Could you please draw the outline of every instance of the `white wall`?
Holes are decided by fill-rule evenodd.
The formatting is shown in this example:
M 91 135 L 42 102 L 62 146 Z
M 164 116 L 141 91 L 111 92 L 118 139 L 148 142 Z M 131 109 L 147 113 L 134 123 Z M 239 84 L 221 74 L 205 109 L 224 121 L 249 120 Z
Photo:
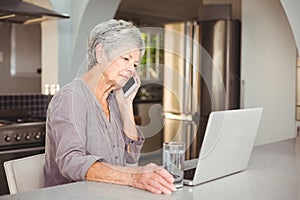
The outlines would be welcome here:
M 64 0 L 65 1 L 57 0 L 51 0 L 53 7 L 57 10 L 61 12 L 67 12 L 70 16 L 70 20 L 59 20 L 59 80 L 59 84 L 63 86 L 74 79 L 78 74 L 79 69 L 81 65 L 85 63 L 87 44 L 87 40 L 89 33 L 95 25 L 106 20 L 113 18 L 120 2 L 120 0 Z
M 109 19 L 113 18 L 119 5 L 120 0 L 89 0 L 81 19 L 80 22 L 77 35 L 75 39 L 75 45 L 73 48 L 74 50 L 72 54 L 72 58 L 71 73 L 73 77 L 77 77 L 79 72 L 79 68 L 84 62 L 85 64 L 87 49 L 87 39 L 91 30 L 98 24 Z M 83 68 L 86 69 L 88 68 Z
M 295 78 L 296 66 L 296 47 L 294 38 L 286 16 L 279 0 L 242 0 L 242 44 L 241 67 L 241 78 L 245 81 L 244 96 L 244 103 L 245 107 L 253 107 L 260 106 L 264 107 L 264 111 L 256 142 L 256 145 L 269 143 L 289 138 L 295 137 L 294 125 L 295 123 L 295 88 L 296 82 Z
M 79 30 L 82 17 L 86 9 L 87 3 L 88 5 L 89 0 L 63 0 L 65 1 L 57 0 L 51 0 L 54 10 L 57 10 L 63 13 L 70 15 L 70 19 L 62 19 L 58 20 L 58 25 L 59 45 L 58 54 L 59 52 L 58 83 L 63 86 L 75 78 L 72 72 L 72 68 L 73 52 L 75 51 L 75 47 L 77 40 L 76 40 Z
M 298 0 L 281 0 L 282 5 L 285 10 L 290 23 L 291 27 L 293 31 L 295 40 L 298 48 L 298 54 L 299 56 L 300 46 L 300 11 L 299 13 L 300 5 L 300 1 Z
M 42 37 L 41 35 L 42 43 L 41 51 L 42 64 L 41 62 L 42 67 L 41 88 L 43 94 L 44 92 L 44 85 L 47 84 L 57 84 L 58 82 L 58 63 L 59 55 L 57 50 L 59 46 L 58 45 L 58 31 L 57 20 L 48 20 L 41 23 Z M 27 2 L 32 3 L 45 8 L 50 9 L 52 10 L 53 8 L 49 0 L 26 0 Z

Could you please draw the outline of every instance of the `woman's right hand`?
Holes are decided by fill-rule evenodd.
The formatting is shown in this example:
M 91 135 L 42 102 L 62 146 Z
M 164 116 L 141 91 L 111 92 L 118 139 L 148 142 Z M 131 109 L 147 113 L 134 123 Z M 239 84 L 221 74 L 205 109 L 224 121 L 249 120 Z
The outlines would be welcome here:
M 137 188 L 149 191 L 156 194 L 170 194 L 176 189 L 174 185 L 173 186 L 174 179 L 172 175 L 168 173 L 168 171 L 164 169 L 164 168 L 153 163 L 147 164 L 149 165 L 138 167 L 136 168 L 136 172 L 132 173 L 132 182 L 130 185 Z

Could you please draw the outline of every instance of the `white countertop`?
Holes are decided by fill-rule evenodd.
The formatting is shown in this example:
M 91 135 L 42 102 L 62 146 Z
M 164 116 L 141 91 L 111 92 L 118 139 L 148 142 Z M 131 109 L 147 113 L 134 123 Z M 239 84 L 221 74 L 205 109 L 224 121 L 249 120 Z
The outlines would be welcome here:
M 195 200 L 201 199 L 206 200 L 210 199 L 247 200 L 300 200 L 300 139 L 289 139 L 281 142 L 255 147 L 247 170 L 233 175 L 229 176 L 204 184 L 193 187 L 186 186 L 182 189 L 170 195 L 155 195 L 149 192 L 133 188 L 132 187 L 86 181 L 41 189 L 39 190 L 11 195 L 1 196 L 0 200 L 5 199 L 11 200 L 15 199 L 22 200 L 42 200 L 53 199 L 57 200 L 68 199 L 77 200 L 121 199 L 150 200 L 165 199 L 169 200 L 174 199 Z

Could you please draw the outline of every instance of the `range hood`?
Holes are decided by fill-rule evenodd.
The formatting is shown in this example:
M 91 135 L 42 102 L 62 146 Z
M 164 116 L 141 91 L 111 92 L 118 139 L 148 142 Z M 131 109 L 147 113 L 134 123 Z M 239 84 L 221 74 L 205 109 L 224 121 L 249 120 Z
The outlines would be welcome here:
M 45 8 L 28 3 L 21 0 L 0 0 L 0 22 L 6 22 L 22 24 L 26 24 L 37 23 L 53 18 L 69 18 L 69 16 L 68 15 L 59 13 Z

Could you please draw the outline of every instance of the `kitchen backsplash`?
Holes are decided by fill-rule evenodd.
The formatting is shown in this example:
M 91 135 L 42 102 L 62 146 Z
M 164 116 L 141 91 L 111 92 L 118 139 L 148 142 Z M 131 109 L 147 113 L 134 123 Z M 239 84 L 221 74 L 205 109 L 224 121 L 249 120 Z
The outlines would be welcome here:
M 48 105 L 52 97 L 51 95 L 33 94 L 28 94 L 24 95 L 0 95 L 0 110 L 5 110 L 22 109 L 26 109 L 30 110 L 30 111 L 33 116 L 40 117 L 45 117 L 46 115 Z

